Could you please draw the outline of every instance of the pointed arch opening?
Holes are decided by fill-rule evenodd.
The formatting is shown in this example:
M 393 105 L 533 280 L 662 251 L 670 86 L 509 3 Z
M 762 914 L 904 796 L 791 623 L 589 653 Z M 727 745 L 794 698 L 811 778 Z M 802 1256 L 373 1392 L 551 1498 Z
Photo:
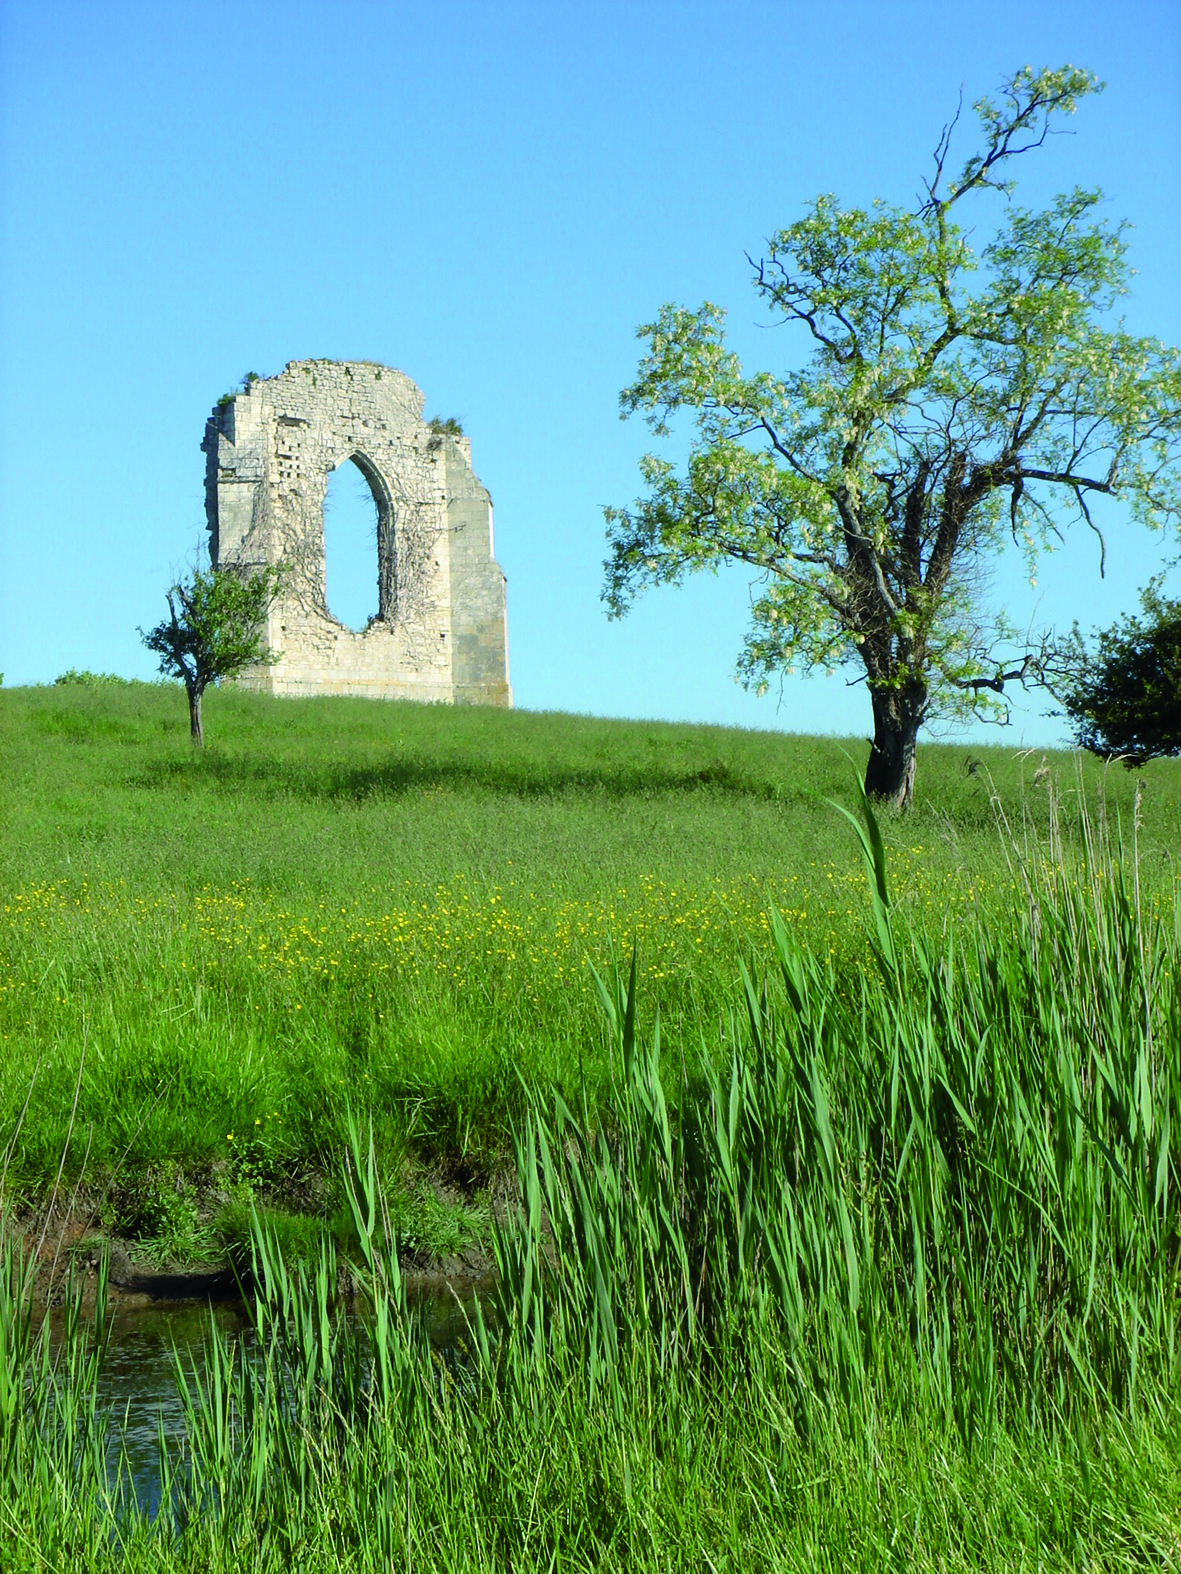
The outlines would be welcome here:
M 331 616 L 351 630 L 361 632 L 378 620 L 387 620 L 394 601 L 393 507 L 385 483 L 373 465 L 360 453 L 353 453 L 328 475 L 323 507 L 324 527 L 325 605 Z

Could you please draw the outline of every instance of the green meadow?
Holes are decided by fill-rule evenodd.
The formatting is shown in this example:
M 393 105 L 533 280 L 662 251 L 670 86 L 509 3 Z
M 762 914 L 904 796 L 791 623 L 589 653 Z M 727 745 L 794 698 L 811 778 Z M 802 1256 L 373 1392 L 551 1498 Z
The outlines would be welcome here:
M 277 1569 L 1109 1569 L 1181 1566 L 1181 950 L 1174 891 L 1181 770 L 1165 761 L 1136 774 L 1068 754 L 926 746 L 914 812 L 878 822 L 862 808 L 854 779 L 864 744 L 727 730 L 336 700 L 274 701 L 226 690 L 209 696 L 207 751 L 193 753 L 181 695 L 162 686 L 78 685 L 0 693 L 5 749 L 0 1106 L 6 1205 L 35 1210 L 56 1189 L 157 1260 L 233 1253 L 246 1275 L 254 1343 L 245 1352 L 211 1329 L 205 1363 L 178 1365 L 185 1426 L 159 1443 L 159 1512 L 139 1497 L 117 1421 L 96 1400 L 110 1322 L 67 1292 L 64 1321 L 36 1320 L 31 1264 L 10 1234 L 0 1264 L 0 1563 L 7 1568 Z M 496 1271 L 457 1348 L 432 1352 L 404 1268 L 476 1245 Z M 339 1296 L 343 1257 L 360 1292 L 349 1310 Z
M 281 702 L 228 689 L 209 694 L 209 747 L 193 751 L 179 692 L 160 685 L 72 684 L 0 693 L 5 804 L 0 925 L 0 1143 L 9 1195 L 43 1198 L 57 1176 L 104 1199 L 102 1225 L 139 1234 L 160 1253 L 210 1255 L 240 1225 L 244 1195 L 323 1213 L 332 1201 L 318 1179 L 335 1176 L 350 1113 L 373 1122 L 384 1170 L 420 1256 L 447 1255 L 480 1226 L 479 1196 L 507 1162 L 525 1085 L 602 1100 L 613 1074 L 592 975 L 637 947 L 641 1000 L 690 1069 L 736 999 L 739 962 L 767 954 L 769 904 L 850 989 L 866 959 L 867 884 L 855 836 L 830 801 L 854 807 L 864 743 L 732 730 L 339 699 Z M 1167 762 L 1135 774 L 1067 754 L 1024 755 L 1003 747 L 928 746 L 922 753 L 918 811 L 885 827 L 891 881 L 907 918 L 931 933 L 953 931 L 975 910 L 1007 907 L 1020 892 L 1020 859 L 1052 833 L 1075 844 L 1080 806 L 1130 847 L 1136 821 L 1143 877 L 1153 900 L 1171 899 L 1171 854 L 1181 822 L 1181 770 Z

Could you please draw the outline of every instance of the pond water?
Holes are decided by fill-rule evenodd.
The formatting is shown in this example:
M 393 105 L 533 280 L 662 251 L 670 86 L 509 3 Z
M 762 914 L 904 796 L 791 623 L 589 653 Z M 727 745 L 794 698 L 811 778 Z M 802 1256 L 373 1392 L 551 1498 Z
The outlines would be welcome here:
M 117 1455 L 120 1435 L 124 1439 L 132 1487 L 140 1506 L 153 1516 L 159 1503 L 158 1428 L 162 1420 L 166 1438 L 177 1438 L 183 1431 L 183 1409 L 177 1390 L 174 1352 L 180 1356 L 187 1374 L 195 1366 L 198 1377 L 205 1377 L 204 1350 L 213 1326 L 225 1337 L 247 1350 L 255 1343 L 245 1306 L 239 1302 L 213 1304 L 192 1302 L 113 1311 L 111 1340 L 98 1383 L 98 1403 L 110 1422 L 112 1463 Z M 425 1320 L 433 1346 L 441 1350 L 456 1347 L 466 1332 L 466 1318 L 480 1289 L 467 1288 L 454 1292 L 445 1284 L 433 1282 L 408 1288 L 408 1298 Z

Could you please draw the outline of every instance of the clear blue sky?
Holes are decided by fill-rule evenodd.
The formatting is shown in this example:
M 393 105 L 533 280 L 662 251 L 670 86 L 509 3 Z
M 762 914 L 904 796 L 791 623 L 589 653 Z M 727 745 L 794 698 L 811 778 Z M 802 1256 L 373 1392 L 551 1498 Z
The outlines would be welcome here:
M 163 591 L 203 534 L 202 426 L 214 400 L 250 370 L 274 374 L 291 358 L 369 358 L 403 369 L 426 391 L 427 411 L 461 416 L 496 509 L 496 552 L 508 576 L 511 677 L 519 706 L 865 734 L 868 702 L 841 677 L 788 682 L 781 703 L 744 694 L 732 677 L 745 620 L 747 585 L 737 574 L 646 594 L 625 622 L 608 622 L 600 605 L 605 505 L 634 499 L 645 428 L 618 420 L 617 394 L 636 369 L 635 327 L 667 300 L 725 304 L 737 344 L 754 364 L 784 364 L 784 330 L 761 327 L 745 257 L 821 190 L 853 203 L 910 199 L 962 85 L 969 103 L 1022 63 L 1087 65 L 1110 84 L 1024 172 L 1020 196 L 1030 203 L 1077 182 L 1103 186 L 1113 213 L 1134 221 L 1132 327 L 1181 340 L 1181 9 L 1173 0 L 1049 3 L 608 4 L 191 4 L 8 0 L 0 9 L 2 164 L 0 463 L 0 667 L 6 684 L 48 681 L 70 665 L 148 677 L 153 668 L 135 633 L 161 616 Z M 1029 592 L 1014 564 L 999 567 L 993 593 L 1018 617 L 1110 623 L 1164 559 L 1163 543 L 1110 515 L 1110 569 L 1102 583 L 1093 539 L 1072 538 Z M 334 596 L 346 603 L 361 559 L 342 544 L 328 564 Z M 1047 743 L 1062 733 L 1031 704 L 1006 738 Z M 345 501 L 331 519 L 336 535 L 362 535 Z

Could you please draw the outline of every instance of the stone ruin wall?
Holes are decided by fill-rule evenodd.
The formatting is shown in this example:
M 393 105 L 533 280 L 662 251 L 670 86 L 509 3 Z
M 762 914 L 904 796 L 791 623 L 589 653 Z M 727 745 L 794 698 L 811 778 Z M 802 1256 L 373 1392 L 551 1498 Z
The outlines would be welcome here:
M 423 392 L 403 373 L 367 362 L 301 361 L 219 403 L 205 426 L 206 504 L 212 565 L 246 572 L 266 564 L 284 564 L 284 585 L 267 618 L 266 645 L 280 656 L 274 665 L 251 670 L 239 681 L 249 687 L 281 695 L 340 694 L 510 706 L 504 575 L 493 558 L 491 499 L 471 468 L 469 439 L 434 431 L 423 419 Z M 362 632 L 353 631 L 333 616 L 326 602 L 323 506 L 329 474 L 351 459 L 365 476 L 376 503 L 378 612 Z

